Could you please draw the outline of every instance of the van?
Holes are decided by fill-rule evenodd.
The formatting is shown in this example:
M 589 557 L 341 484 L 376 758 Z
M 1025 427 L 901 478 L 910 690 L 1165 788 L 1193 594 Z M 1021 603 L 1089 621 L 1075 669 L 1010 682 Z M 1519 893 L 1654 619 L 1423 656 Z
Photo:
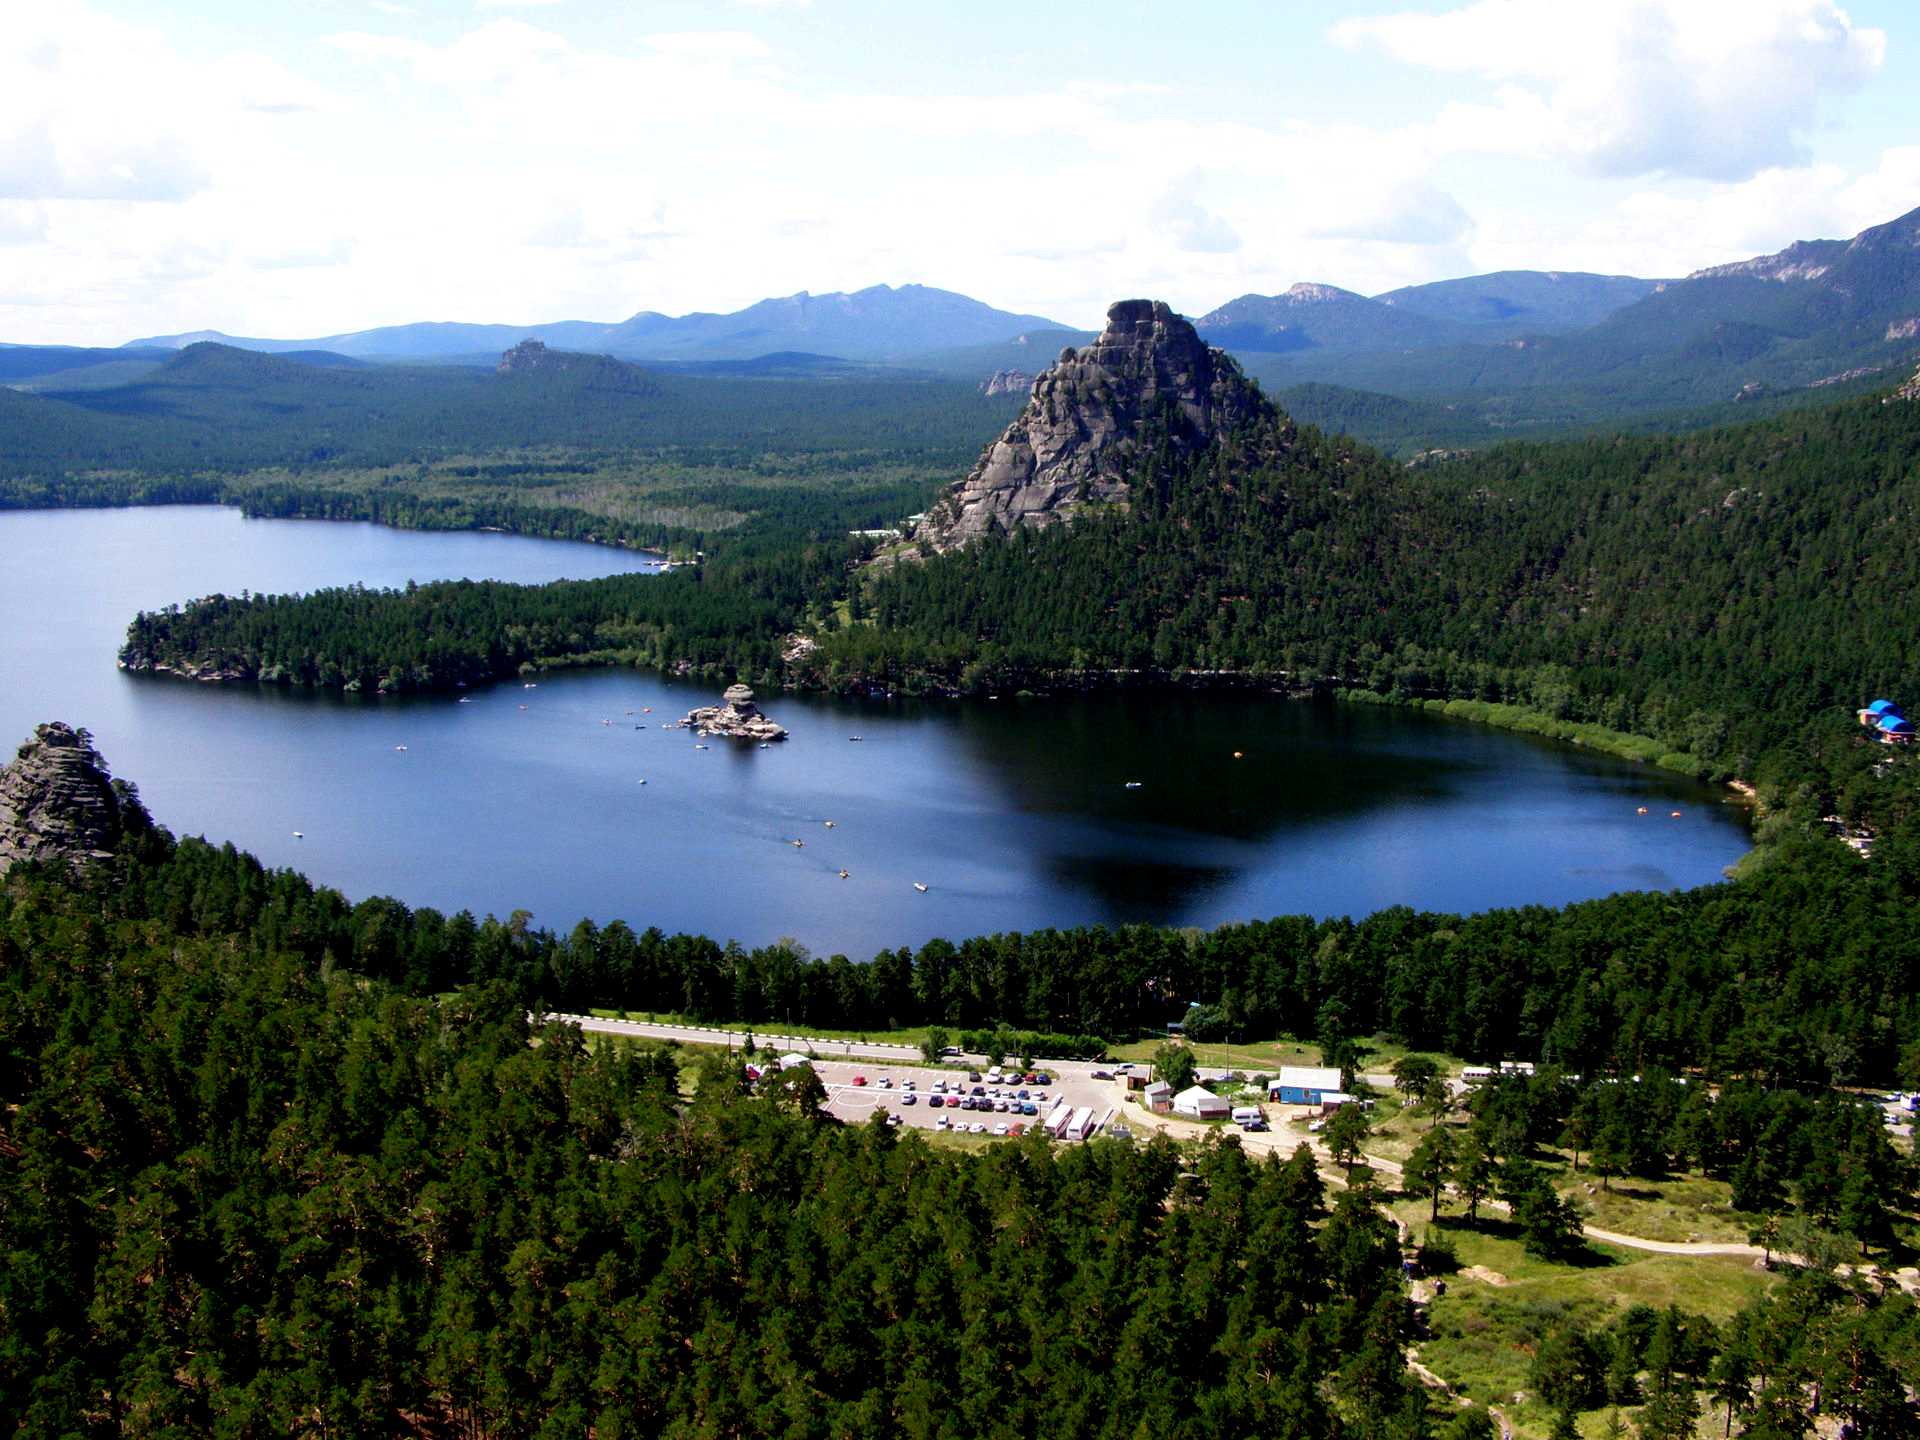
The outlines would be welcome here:
M 1234 1123 L 1243 1125 L 1249 1122 L 1263 1120 L 1263 1113 L 1258 1107 L 1248 1106 L 1234 1107 L 1230 1116 Z

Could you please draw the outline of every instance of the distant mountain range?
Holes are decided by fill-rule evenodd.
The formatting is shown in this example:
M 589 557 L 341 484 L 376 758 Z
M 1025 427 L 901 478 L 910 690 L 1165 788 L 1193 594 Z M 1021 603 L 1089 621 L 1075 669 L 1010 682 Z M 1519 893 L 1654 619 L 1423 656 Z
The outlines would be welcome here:
M 1394 416 L 1393 443 L 1412 446 L 1437 416 L 1439 443 L 1596 425 L 1684 424 L 1727 407 L 1780 409 L 1828 386 L 1843 390 L 1889 382 L 1920 359 L 1920 209 L 1847 240 L 1800 241 L 1775 254 L 1667 280 L 1570 272 L 1508 271 L 1406 287 L 1370 297 L 1327 284 L 1301 283 L 1278 295 L 1242 295 L 1197 318 L 1196 329 L 1271 390 L 1310 386 L 1342 416 Z M 893 368 L 980 382 L 1001 369 L 1042 372 L 1065 346 L 1086 344 L 1092 334 L 930 287 L 882 285 L 855 292 L 770 298 L 731 314 L 642 312 L 616 324 L 570 321 L 524 326 L 435 322 L 297 339 L 233 338 L 210 331 L 142 338 L 117 349 L 0 346 L 0 387 L 77 394 L 135 383 L 184 346 L 206 340 L 319 364 L 490 365 L 521 339 L 697 375 L 828 379 Z M 1408 402 L 1393 408 L 1355 397 L 1357 391 Z
M 368 360 L 412 361 L 497 355 L 522 339 L 533 338 L 560 349 L 601 353 L 632 360 L 749 360 L 777 352 L 800 352 L 858 361 L 900 361 L 925 352 L 1003 340 L 1019 330 L 1059 327 L 1043 317 L 1006 312 L 956 293 L 919 285 L 877 286 L 851 293 L 800 294 L 762 301 L 731 314 L 697 313 L 675 317 L 645 310 L 617 324 L 571 321 L 521 326 L 435 322 L 386 327 L 309 339 L 281 340 L 233 337 L 209 330 L 129 341 L 132 349 L 177 349 L 204 340 L 261 351 L 326 350 Z

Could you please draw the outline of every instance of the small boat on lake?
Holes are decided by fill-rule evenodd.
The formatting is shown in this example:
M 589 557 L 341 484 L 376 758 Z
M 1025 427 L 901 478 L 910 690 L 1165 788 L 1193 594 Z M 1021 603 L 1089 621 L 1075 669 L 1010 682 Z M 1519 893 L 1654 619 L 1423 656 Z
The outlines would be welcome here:
M 830 819 L 823 822 L 825 828 L 835 828 L 836 822 Z
M 296 830 L 292 832 L 292 838 L 300 839 L 304 837 L 302 831 Z
M 849 871 L 843 868 L 838 871 L 838 877 L 844 880 L 850 878 Z
M 859 735 L 854 735 L 849 737 L 849 742 L 856 743 L 863 741 L 863 737 Z
M 925 883 L 919 882 L 913 882 L 913 888 L 917 891 L 923 893 L 927 893 L 929 888 Z
M 1129 781 L 1124 783 L 1124 788 L 1128 790 L 1137 790 L 1142 788 L 1142 782 L 1136 781 Z

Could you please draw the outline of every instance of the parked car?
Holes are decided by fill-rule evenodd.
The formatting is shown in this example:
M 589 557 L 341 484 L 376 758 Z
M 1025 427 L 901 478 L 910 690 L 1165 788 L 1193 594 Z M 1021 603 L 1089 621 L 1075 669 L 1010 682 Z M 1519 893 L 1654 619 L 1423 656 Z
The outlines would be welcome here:
M 892 1113 L 888 1115 L 886 1123 L 890 1126 L 897 1127 L 903 1123 L 903 1117 L 896 1113 Z
M 969 1070 L 967 1076 L 969 1082 L 979 1082 L 982 1077 L 980 1072 L 976 1070 Z
M 1038 1107 L 1033 1101 L 1027 1101 L 1022 1104 L 1020 1108 L 1022 1113 L 1028 1116 L 1034 1116 L 1038 1114 Z
M 862 1074 L 856 1074 L 853 1078 L 852 1084 L 857 1087 L 863 1087 L 867 1085 L 867 1078 Z
M 1009 1135 L 1013 1137 L 1019 1137 L 1025 1133 L 1025 1126 L 1023 1122 L 1013 1122 L 1009 1128 Z
M 885 1089 L 891 1089 L 893 1086 L 892 1078 L 883 1076 L 879 1078 L 876 1083 L 878 1088 Z
M 1098 1080 L 1110 1080 L 1114 1078 L 1112 1072 L 1104 1069 L 1097 1069 L 1091 1072 L 1091 1078 Z
M 992 1133 L 997 1136 L 1005 1136 L 1009 1134 L 1010 1128 L 1007 1122 L 996 1122 L 992 1129 Z
M 977 1134 L 983 1134 L 987 1132 L 987 1127 L 984 1122 L 974 1121 L 968 1128 L 970 1133 Z

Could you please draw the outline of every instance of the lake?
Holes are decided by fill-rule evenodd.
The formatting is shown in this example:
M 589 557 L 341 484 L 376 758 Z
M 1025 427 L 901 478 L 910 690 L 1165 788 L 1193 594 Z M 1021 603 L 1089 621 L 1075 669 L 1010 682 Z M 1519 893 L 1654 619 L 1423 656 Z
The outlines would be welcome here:
M 464 577 L 536 582 L 649 569 L 652 558 L 608 548 L 490 534 L 402 532 L 364 524 L 247 519 L 219 506 L 0 513 L 0 744 L 10 748 L 45 719 L 87 726 L 115 773 L 136 783 L 156 819 L 176 832 L 226 840 L 359 898 L 374 894 L 479 914 L 525 908 L 547 927 L 614 919 L 760 944 L 790 934 L 817 952 L 868 958 L 879 948 L 1002 930 L 1134 921 L 1201 926 L 1284 913 L 1356 914 L 1396 904 L 1461 911 L 1711 883 L 1748 847 L 1745 813 L 1721 791 L 1568 746 L 1399 710 L 1300 703 L 1267 696 L 1167 694 L 909 703 L 769 693 L 760 703 L 793 737 L 766 750 L 660 728 L 718 692 L 644 671 L 573 672 L 449 697 L 380 699 L 201 684 L 118 672 L 114 656 L 133 612 L 203 595 Z

